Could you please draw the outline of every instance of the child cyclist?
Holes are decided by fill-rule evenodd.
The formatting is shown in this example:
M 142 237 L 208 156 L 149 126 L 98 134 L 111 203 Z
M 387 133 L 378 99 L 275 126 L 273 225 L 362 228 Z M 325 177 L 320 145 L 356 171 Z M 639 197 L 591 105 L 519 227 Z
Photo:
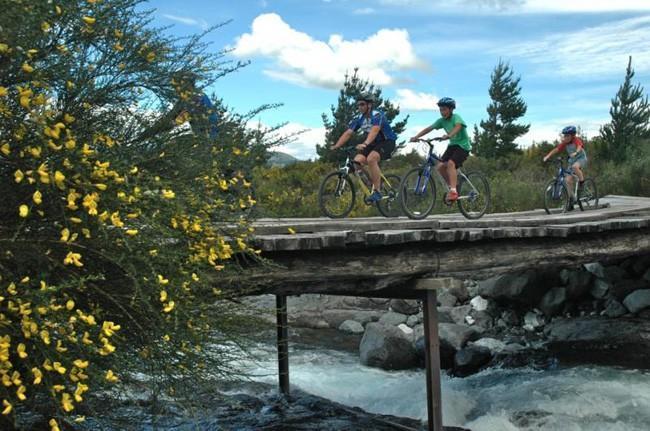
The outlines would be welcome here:
M 543 159 L 544 163 L 553 156 L 561 151 L 566 150 L 568 155 L 569 173 L 573 172 L 579 179 L 579 192 L 584 184 L 584 175 L 583 170 L 587 164 L 587 157 L 582 140 L 576 136 L 577 130 L 575 126 L 568 126 L 562 129 L 562 138 L 560 144 L 549 152 Z M 573 175 L 566 175 L 567 187 L 569 191 L 570 199 L 569 210 L 572 210 L 575 199 L 573 195 Z
M 437 103 L 440 111 L 441 117 L 430 126 L 426 127 L 409 140 L 413 142 L 435 129 L 444 129 L 446 133 L 440 140 L 450 139 L 448 147 L 441 158 L 442 162 L 438 164 L 437 168 L 439 172 L 447 182 L 450 188 L 450 192 L 446 196 L 446 201 L 454 201 L 458 199 L 457 184 L 457 174 L 456 169 L 461 167 L 463 163 L 468 157 L 471 146 L 467 132 L 467 127 L 465 121 L 457 114 L 453 112 L 456 107 L 455 100 L 449 97 L 442 97 Z

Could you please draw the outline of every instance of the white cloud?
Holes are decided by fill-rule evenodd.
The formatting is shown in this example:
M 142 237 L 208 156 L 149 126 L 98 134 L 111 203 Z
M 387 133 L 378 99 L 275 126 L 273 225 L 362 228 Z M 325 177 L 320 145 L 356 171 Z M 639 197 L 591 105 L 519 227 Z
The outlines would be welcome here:
M 432 94 L 421 92 L 415 92 L 409 89 L 399 89 L 396 91 L 397 95 L 396 103 L 404 110 L 415 111 L 428 111 L 437 110 L 437 105 L 438 97 Z
M 650 10 L 650 3 L 646 0 L 574 0 L 570 1 L 564 0 L 526 0 L 522 7 L 526 10 L 533 12 L 603 12 L 626 11 L 646 11 Z
M 317 158 L 316 149 L 316 144 L 323 145 L 325 138 L 325 127 L 309 127 L 299 123 L 289 123 L 278 130 L 278 134 L 283 135 L 288 135 L 303 131 L 304 132 L 297 136 L 295 142 L 273 148 L 274 151 L 279 151 L 293 156 L 301 160 L 312 159 Z
M 650 11 L 650 2 L 646 0 L 549 0 L 447 0 L 444 4 L 427 0 L 380 0 L 381 5 L 399 7 L 403 10 L 412 10 L 416 13 L 429 12 L 438 13 L 442 10 L 448 13 L 522 13 L 592 13 L 634 11 Z
M 268 75 L 291 82 L 328 88 L 338 88 L 342 84 L 345 73 L 357 68 L 361 77 L 366 78 L 378 85 L 388 85 L 395 81 L 394 72 L 424 67 L 424 63 L 417 58 L 406 30 L 394 29 L 382 29 L 364 40 L 344 40 L 341 35 L 332 34 L 327 42 L 316 40 L 306 33 L 294 29 L 277 14 L 270 13 L 260 15 L 253 21 L 251 33 L 244 34 L 237 39 L 233 54 L 239 57 L 266 57 L 275 61 L 274 69 L 265 71 Z
M 169 14 L 163 14 L 163 17 L 173 21 L 181 23 L 186 25 L 199 27 L 205 31 L 209 26 L 205 20 L 201 19 L 197 19 Z
M 650 53 L 647 43 L 650 38 L 650 14 L 640 17 L 612 22 L 582 30 L 549 36 L 540 41 L 517 44 L 500 48 L 498 53 L 512 57 L 523 57 L 542 66 L 544 71 L 569 76 L 581 77 L 588 76 L 600 76 L 608 74 L 618 74 L 623 78 L 629 55 L 633 56 L 633 67 L 638 72 L 650 72 Z
M 609 122 L 609 119 L 596 120 L 578 117 L 573 118 L 553 119 L 541 122 L 537 121 L 531 122 L 531 126 L 529 132 L 515 141 L 524 148 L 536 143 L 546 140 L 552 142 L 560 137 L 560 132 L 566 125 L 573 125 L 578 126 L 581 132 L 581 136 L 590 138 L 598 135 L 601 126 Z

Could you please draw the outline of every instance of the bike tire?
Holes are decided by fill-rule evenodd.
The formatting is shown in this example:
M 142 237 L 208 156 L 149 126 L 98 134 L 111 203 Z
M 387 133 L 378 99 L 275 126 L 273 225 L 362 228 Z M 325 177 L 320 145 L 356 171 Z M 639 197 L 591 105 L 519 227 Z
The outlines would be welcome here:
M 468 172 L 464 177 L 460 176 L 457 189 L 459 196 L 457 203 L 459 209 L 465 218 L 470 219 L 479 219 L 486 213 L 490 206 L 491 202 L 491 192 L 489 183 L 485 176 L 479 172 Z
M 401 178 L 398 176 L 393 174 L 384 175 L 387 181 L 388 182 L 382 181 L 381 187 L 381 191 L 383 198 L 379 201 L 376 202 L 376 206 L 381 215 L 388 218 L 397 217 L 401 215 L 402 211 L 399 199 L 399 186 L 401 182 Z
M 547 214 L 552 214 L 553 211 L 561 210 L 563 212 L 567 211 L 569 204 L 569 193 L 565 183 L 558 184 L 556 178 L 548 182 L 544 190 L 544 208 Z M 559 190 L 555 189 L 560 186 Z
M 354 206 L 356 197 L 356 192 L 354 185 L 349 176 L 339 171 L 335 171 L 327 175 L 322 181 L 319 188 L 318 199 L 320 209 L 322 214 L 330 218 L 344 218 L 351 212 Z
M 399 187 L 400 204 L 403 212 L 411 219 L 424 219 L 429 215 L 435 206 L 436 194 L 436 190 L 435 183 L 431 177 L 424 175 L 424 167 L 418 167 L 410 170 L 403 177 Z
M 584 182 L 582 188 L 578 193 L 578 204 L 582 212 L 586 209 L 597 209 L 599 200 L 597 188 L 595 181 L 591 178 L 587 178 Z

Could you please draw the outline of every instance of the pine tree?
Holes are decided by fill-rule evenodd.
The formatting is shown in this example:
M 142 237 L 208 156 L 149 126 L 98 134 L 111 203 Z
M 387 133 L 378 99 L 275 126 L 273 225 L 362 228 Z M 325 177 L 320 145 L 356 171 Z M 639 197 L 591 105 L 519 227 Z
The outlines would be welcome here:
M 489 94 L 492 100 L 487 109 L 488 119 L 480 122 L 481 132 L 475 127 L 474 134 L 473 151 L 476 155 L 490 158 L 501 157 L 520 152 L 514 140 L 528 132 L 530 125 L 515 124 L 515 121 L 526 113 L 527 108 L 526 104 L 520 96 L 521 91 L 520 84 L 520 77 L 514 78 L 510 65 L 500 60 L 492 73 Z
M 321 161 L 334 162 L 340 158 L 336 151 L 329 149 L 347 129 L 349 123 L 358 113 L 356 105 L 356 97 L 365 92 L 373 94 L 376 101 L 372 108 L 383 111 L 396 134 L 400 134 L 405 129 L 409 116 L 398 122 L 392 124 L 393 119 L 398 116 L 400 112 L 399 108 L 386 99 L 381 98 L 382 89 L 359 77 L 357 68 L 352 75 L 345 74 L 343 87 L 340 91 L 338 99 L 337 106 L 331 105 L 331 119 L 325 113 L 321 114 L 326 131 L 324 145 L 316 145 L 316 151 Z M 361 142 L 361 137 L 357 135 L 350 140 L 348 144 L 357 144 Z
M 644 98 L 644 88 L 639 84 L 633 85 L 634 70 L 632 68 L 632 58 L 630 55 L 624 82 L 620 87 L 615 98 L 611 100 L 612 105 L 609 111 L 612 119 L 610 123 L 601 128 L 601 134 L 610 157 L 617 161 L 625 160 L 627 151 L 633 146 L 636 140 L 650 136 L 650 105 L 647 94 Z

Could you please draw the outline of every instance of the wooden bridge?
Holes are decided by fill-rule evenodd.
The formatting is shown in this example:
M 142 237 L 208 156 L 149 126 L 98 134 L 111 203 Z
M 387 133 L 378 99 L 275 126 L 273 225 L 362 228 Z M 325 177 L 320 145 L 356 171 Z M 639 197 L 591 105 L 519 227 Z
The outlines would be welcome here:
M 248 295 L 275 293 L 277 300 L 279 370 L 281 392 L 289 394 L 288 342 L 286 296 L 309 293 L 415 299 L 423 299 L 429 430 L 443 430 L 440 400 L 440 373 L 436 289 L 459 283 L 462 278 L 482 279 L 495 274 L 533 267 L 576 265 L 582 263 L 626 257 L 635 254 L 650 253 L 650 198 L 619 196 L 608 196 L 602 199 L 598 209 L 548 215 L 542 210 L 487 215 L 478 220 L 468 220 L 459 215 L 431 216 L 423 220 L 410 220 L 404 217 L 390 219 L 377 217 L 339 220 L 319 219 L 260 219 L 255 224 L 255 241 L 263 256 L 273 262 L 272 266 L 250 266 L 244 276 L 231 279 L 232 287 Z

